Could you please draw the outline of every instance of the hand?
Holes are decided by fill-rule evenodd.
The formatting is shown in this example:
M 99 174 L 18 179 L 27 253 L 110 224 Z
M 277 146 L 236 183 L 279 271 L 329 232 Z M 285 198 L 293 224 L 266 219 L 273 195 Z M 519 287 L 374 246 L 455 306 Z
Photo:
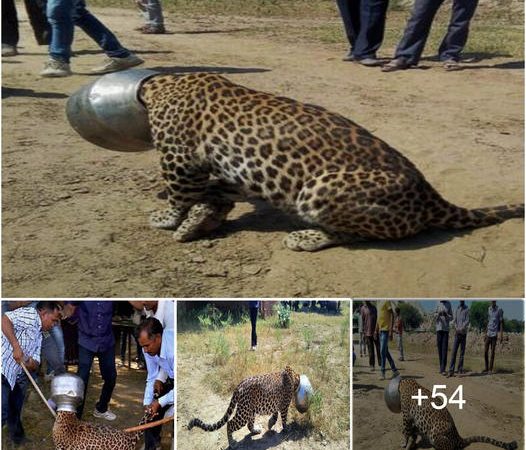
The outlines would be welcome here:
M 22 364 L 20 363 L 24 361 L 24 354 L 20 346 L 19 345 L 15 348 L 13 348 L 13 357 L 18 364 Z
M 75 311 L 75 306 L 70 304 L 68 304 L 64 306 L 64 307 L 61 314 L 62 314 L 62 319 L 66 319 L 73 315 Z
M 148 404 L 146 411 L 153 417 L 159 414 L 159 412 L 161 408 L 161 406 L 157 400 L 154 400 L 149 406 Z
M 154 394 L 157 394 L 157 396 L 161 396 L 163 389 L 164 386 L 161 380 L 155 380 L 153 388 Z
M 30 358 L 25 364 L 25 365 L 28 370 L 28 371 L 32 372 L 37 370 L 39 365 L 34 359 Z

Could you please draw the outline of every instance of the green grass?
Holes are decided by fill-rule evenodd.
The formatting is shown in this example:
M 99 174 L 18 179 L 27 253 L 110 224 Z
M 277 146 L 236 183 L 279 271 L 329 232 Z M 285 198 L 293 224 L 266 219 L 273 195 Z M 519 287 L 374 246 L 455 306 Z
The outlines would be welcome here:
M 342 301 L 343 309 L 339 316 L 305 312 L 291 312 L 292 320 L 289 328 L 276 328 L 276 317 L 270 317 L 266 320 L 258 319 L 257 325 L 258 343 L 258 350 L 254 352 L 249 351 L 250 323 L 238 323 L 216 330 L 187 331 L 178 335 L 178 353 L 193 358 L 203 358 L 204 364 L 211 367 L 205 378 L 206 385 L 216 393 L 229 398 L 233 391 L 242 379 L 252 375 L 282 370 L 286 365 L 290 365 L 296 372 L 307 374 L 317 393 L 307 414 L 299 414 L 294 407 L 290 408 L 291 421 L 295 422 L 297 427 L 308 434 L 322 435 L 329 439 L 344 439 L 348 436 L 349 422 L 349 304 Z

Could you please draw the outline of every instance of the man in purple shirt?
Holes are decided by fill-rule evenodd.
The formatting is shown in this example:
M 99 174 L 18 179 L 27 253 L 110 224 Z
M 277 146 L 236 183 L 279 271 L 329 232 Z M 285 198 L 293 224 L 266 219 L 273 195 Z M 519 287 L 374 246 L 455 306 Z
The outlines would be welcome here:
M 81 419 L 86 397 L 90 371 L 95 356 L 99 361 L 100 372 L 104 382 L 99 400 L 96 405 L 92 415 L 111 421 L 116 419 L 116 415 L 110 411 L 108 407 L 116 381 L 117 374 L 115 363 L 115 342 L 112 327 L 113 301 L 78 301 L 76 302 L 68 302 L 64 311 L 67 316 L 73 315 L 78 321 L 79 365 L 77 375 L 81 377 L 84 382 L 85 389 L 83 401 L 77 411 L 77 416 Z

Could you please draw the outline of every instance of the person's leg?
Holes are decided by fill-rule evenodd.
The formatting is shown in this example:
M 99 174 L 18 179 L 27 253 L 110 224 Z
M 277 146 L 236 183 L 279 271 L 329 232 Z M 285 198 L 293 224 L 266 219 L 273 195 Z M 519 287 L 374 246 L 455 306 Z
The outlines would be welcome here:
M 437 344 L 437 348 L 439 361 L 439 368 L 441 367 L 442 355 L 442 331 L 438 331 L 437 330 L 436 335 L 437 341 L 436 339 Z
M 253 347 L 257 346 L 257 337 L 256 328 L 257 320 L 258 308 L 249 308 L 250 317 L 251 323 L 251 346 Z
M 494 362 L 496 345 L 497 341 L 497 336 L 490 338 L 491 353 L 490 360 L 489 371 L 493 371 L 494 367 Z
M 455 370 L 456 360 L 457 351 L 461 341 L 461 335 L 457 334 L 455 334 L 452 353 L 449 369 L 449 375 L 453 375 Z M 459 372 L 460 370 L 460 363 L 459 365 Z
M 478 0 L 453 0 L 451 17 L 447 32 L 439 48 L 439 58 L 441 61 L 450 60 L 459 61 L 461 53 L 466 43 L 468 38 L 470 22 L 474 14 L 478 4 Z
M 128 332 L 126 328 L 121 328 L 119 332 L 120 346 L 120 358 L 123 365 L 124 365 L 125 361 L 126 351 L 126 340 Z
M 108 57 L 123 58 L 129 56 L 130 52 L 122 46 L 114 34 L 94 16 L 86 9 L 86 4 L 84 0 L 68 0 L 73 2 L 73 18 L 74 24 L 78 26 L 104 50 Z
M 77 417 L 81 419 L 86 398 L 87 394 L 87 390 L 90 372 L 93 360 L 95 354 L 79 344 L 79 358 L 77 375 L 83 380 L 84 384 L 84 396 L 82 401 L 80 405 L 77 410 Z
M 2 0 L 2 43 L 10 46 L 16 49 L 19 39 L 19 31 L 17 13 L 16 6 L 14 0 Z
M 411 65 L 417 65 L 421 57 L 423 51 L 436 13 L 444 0 L 415 0 L 411 14 L 401 39 L 395 51 L 395 58 L 403 58 Z
M 2 427 L 7 423 L 9 415 L 9 397 L 11 393 L 11 388 L 9 383 L 3 374 L 1 377 L 2 383 Z
M 144 436 L 145 444 L 144 450 L 156 450 L 160 445 L 161 441 L 161 437 L 162 425 L 145 430 Z M 161 409 L 159 415 L 155 417 L 155 420 L 159 420 L 163 418 L 168 410 L 172 407 L 172 405 L 168 405 Z
M 463 368 L 464 361 L 465 347 L 466 349 L 467 334 L 462 334 L 464 335 L 460 335 L 460 354 L 458 366 L 458 370 L 459 374 L 464 372 L 464 366 Z
M 97 354 L 102 378 L 103 378 L 104 382 L 99 400 L 96 405 L 97 412 L 103 413 L 108 410 L 108 406 L 111 399 L 112 393 L 116 383 L 117 374 L 115 364 L 115 349 L 113 345 L 111 348 L 103 352 Z
M 365 339 L 366 339 L 366 343 L 368 347 L 369 355 L 369 366 L 372 368 L 376 367 L 375 366 L 375 357 L 374 346 L 373 337 L 371 336 L 366 336 Z
M 484 372 L 487 372 L 488 370 L 489 365 L 488 356 L 490 342 L 490 338 L 487 336 L 485 336 L 484 349 L 484 353 L 485 367 Z
M 382 376 L 386 375 L 385 374 L 385 364 L 387 356 L 387 348 L 388 332 L 382 331 L 381 330 L 379 339 L 380 341 L 380 352 L 381 358 L 380 365 Z
M 446 372 L 447 364 L 448 351 L 449 341 L 449 332 L 445 331 L 444 330 L 444 334 L 442 343 L 443 347 L 442 352 L 442 357 L 443 357 L 441 365 L 441 372 L 444 373 Z
M 381 360 L 380 343 L 379 336 L 376 336 L 376 338 L 373 334 L 373 339 L 374 345 L 376 349 L 376 353 L 378 365 L 379 367 L 381 364 Z M 374 353 L 373 356 L 374 358 Z
M 69 64 L 71 53 L 71 47 L 73 40 L 74 31 L 73 14 L 73 0 L 48 0 L 46 9 L 46 13 L 51 29 L 51 39 L 49 47 L 49 54 L 52 59 L 64 62 Z
M 164 29 L 164 19 L 162 9 L 161 0 L 148 0 L 145 4 L 147 15 L 148 13 L 148 24 L 149 26 L 159 30 Z
M 357 60 L 372 58 L 376 58 L 376 53 L 383 41 L 388 0 L 362 0 L 360 10 L 360 30 L 356 39 L 354 50 L 354 55 Z
M 355 42 L 360 28 L 360 8 L 361 0 L 337 0 L 337 4 L 343 23 L 348 42 L 350 47 L 349 56 L 353 54 Z
M 403 361 L 405 359 L 404 357 L 403 340 L 403 336 L 402 334 L 398 334 L 398 345 L 399 355 L 399 359 Z

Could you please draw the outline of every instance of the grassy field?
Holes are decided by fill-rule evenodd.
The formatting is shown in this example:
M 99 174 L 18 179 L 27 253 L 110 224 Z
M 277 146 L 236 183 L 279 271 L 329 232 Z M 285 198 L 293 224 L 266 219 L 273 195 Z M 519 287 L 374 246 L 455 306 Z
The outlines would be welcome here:
M 312 312 L 292 312 L 290 328 L 278 328 L 276 314 L 266 320 L 258 319 L 257 325 L 258 341 L 258 351 L 250 352 L 250 323 L 245 316 L 236 324 L 230 323 L 215 329 L 200 328 L 197 322 L 192 322 L 178 316 L 178 355 L 193 355 L 197 358 L 204 358 L 207 365 L 211 368 L 205 378 L 206 387 L 228 398 L 241 380 L 248 376 L 280 370 L 289 364 L 297 372 L 307 374 L 316 392 L 315 398 L 307 414 L 301 415 L 294 408 L 290 408 L 291 420 L 310 433 L 331 439 L 342 439 L 349 436 L 349 304 L 343 301 L 341 313 L 337 315 L 329 315 Z
M 346 46 L 346 40 L 335 0 L 163 0 L 163 7 L 171 15 L 171 19 L 176 25 L 178 17 L 209 16 L 234 18 L 238 16 L 275 19 L 245 32 L 251 35 L 260 35 L 271 34 L 289 41 L 300 39 L 328 45 Z M 524 45 L 523 3 L 513 0 L 500 0 L 493 2 L 486 2 L 480 5 L 472 22 L 470 37 L 464 53 L 469 57 L 490 57 L 503 56 L 522 58 Z M 387 21 L 385 38 L 381 53 L 388 56 L 392 53 L 403 32 L 410 10 L 411 1 L 391 1 Z M 437 49 L 445 32 L 450 16 L 450 2 L 445 2 L 437 16 L 428 41 L 426 53 L 431 53 Z M 134 8 L 134 3 L 129 0 L 92 0 L 89 5 Z M 298 21 L 286 25 L 277 19 Z

